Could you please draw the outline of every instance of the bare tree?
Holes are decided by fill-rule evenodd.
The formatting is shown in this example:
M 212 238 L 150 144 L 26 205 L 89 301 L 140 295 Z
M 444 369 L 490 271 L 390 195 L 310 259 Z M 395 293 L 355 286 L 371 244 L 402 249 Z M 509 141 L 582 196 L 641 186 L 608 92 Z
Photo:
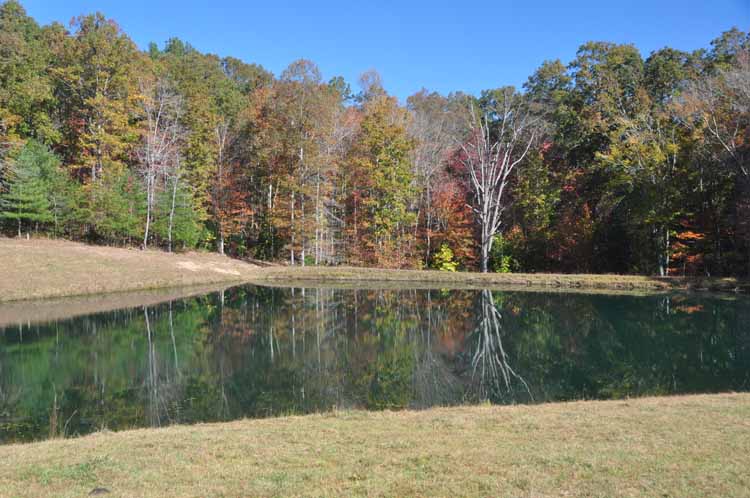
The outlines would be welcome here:
M 489 258 L 495 236 L 500 230 L 502 223 L 502 215 L 507 205 L 506 189 L 512 172 L 527 155 L 538 135 L 538 121 L 523 104 L 522 99 L 512 88 L 505 88 L 500 91 L 500 101 L 485 110 L 481 116 L 477 116 L 477 112 L 473 104 L 469 105 L 470 133 L 468 140 L 460 144 L 462 162 L 470 181 L 474 196 L 474 203 L 472 207 L 480 224 L 481 272 L 488 272 Z
M 163 79 L 158 79 L 154 81 L 140 81 L 141 101 L 141 107 L 146 127 L 144 133 L 142 146 L 138 152 L 138 157 L 146 188 L 146 224 L 144 232 L 143 249 L 147 247 L 151 223 L 152 223 L 154 202 L 158 177 L 165 177 L 170 173 L 175 174 L 179 169 L 179 145 L 185 133 L 180 123 L 182 111 L 182 100 L 169 82 Z M 173 202 L 176 195 L 176 177 L 173 183 Z
M 223 208 L 222 200 L 225 195 L 226 181 L 225 176 L 227 173 L 229 159 L 228 154 L 231 150 L 230 144 L 233 138 L 234 124 L 233 119 L 225 113 L 217 120 L 214 130 L 216 142 L 216 164 L 217 168 L 213 195 L 214 200 L 213 205 L 215 216 L 219 218 L 218 212 Z M 217 223 L 218 237 L 218 251 L 220 255 L 225 255 L 225 237 L 224 230 L 221 223 Z
M 314 206 L 315 210 L 315 235 L 314 248 L 316 265 L 323 263 L 333 263 L 338 261 L 336 252 L 341 230 L 344 225 L 343 216 L 340 212 L 342 206 L 335 201 L 342 187 L 336 182 L 337 178 L 336 170 L 349 149 L 358 129 L 358 113 L 353 109 L 338 105 L 328 120 L 326 132 L 320 136 L 321 159 L 317 163 Z
M 736 59 L 730 68 L 719 70 L 715 76 L 700 79 L 690 83 L 678 102 L 676 107 L 677 115 L 690 129 L 701 132 L 705 138 L 706 148 L 710 158 L 724 168 L 727 173 L 736 175 L 740 194 L 737 206 L 738 233 L 745 232 L 746 244 L 750 249 L 750 225 L 747 221 L 750 210 L 750 142 L 750 51 L 744 50 L 737 53 Z M 748 270 L 750 273 L 750 250 L 748 256 Z
M 698 80 L 689 84 L 681 100 L 681 114 L 694 117 L 698 128 L 703 127 L 708 142 L 716 145 L 719 151 L 725 154 L 738 173 L 746 178 L 750 178 L 750 167 L 747 155 L 750 150 L 747 146 L 750 136 L 750 51 L 744 51 L 737 54 L 737 60 L 731 68 L 719 71 L 716 76 Z

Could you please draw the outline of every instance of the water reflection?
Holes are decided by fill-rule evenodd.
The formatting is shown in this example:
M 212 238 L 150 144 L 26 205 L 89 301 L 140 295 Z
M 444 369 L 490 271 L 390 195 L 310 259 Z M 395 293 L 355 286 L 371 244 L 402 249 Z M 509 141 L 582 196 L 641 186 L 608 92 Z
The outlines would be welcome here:
M 519 403 L 587 398 L 618 398 L 643 395 L 750 389 L 750 307 L 746 300 L 688 296 L 643 297 L 480 291 L 403 290 L 281 289 L 248 286 L 210 295 L 38 325 L 20 325 L 0 330 L 0 442 L 79 434 L 99 430 L 311 412 L 340 408 L 393 409 L 480 402 Z
M 515 390 L 513 385 L 517 383 L 521 384 L 528 395 L 529 400 L 533 401 L 533 396 L 526 381 L 514 371 L 510 364 L 508 355 L 503 346 L 502 331 L 503 318 L 500 309 L 496 306 L 492 291 L 484 290 L 478 294 L 479 306 L 478 318 L 479 323 L 475 330 L 471 342 L 473 351 L 471 363 L 474 388 L 480 399 L 514 399 Z

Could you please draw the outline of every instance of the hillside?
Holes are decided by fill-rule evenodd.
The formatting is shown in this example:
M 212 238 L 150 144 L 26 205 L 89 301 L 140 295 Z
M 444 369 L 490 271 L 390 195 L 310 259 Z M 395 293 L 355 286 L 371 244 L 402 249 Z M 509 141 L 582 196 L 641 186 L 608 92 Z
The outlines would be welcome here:
M 216 254 L 192 252 L 183 254 L 172 254 L 157 250 L 140 250 L 88 245 L 60 240 L 36 239 L 29 240 L 0 238 L 0 301 L 71 296 L 183 286 L 190 286 L 245 281 L 256 275 L 258 270 L 256 266 Z

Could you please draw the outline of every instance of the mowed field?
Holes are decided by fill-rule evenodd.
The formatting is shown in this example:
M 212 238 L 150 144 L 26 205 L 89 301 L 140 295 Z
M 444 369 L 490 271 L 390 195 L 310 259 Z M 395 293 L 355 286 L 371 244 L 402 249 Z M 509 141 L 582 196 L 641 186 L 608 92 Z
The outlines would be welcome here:
M 335 412 L 324 414 L 96 434 L 80 438 L 0 447 L 0 497 L 84 497 L 94 490 L 112 497 L 252 497 L 291 496 L 340 497 L 358 496 L 429 497 L 548 497 L 556 496 L 750 497 L 750 394 L 726 394 L 502 407 L 481 406 L 394 412 Z

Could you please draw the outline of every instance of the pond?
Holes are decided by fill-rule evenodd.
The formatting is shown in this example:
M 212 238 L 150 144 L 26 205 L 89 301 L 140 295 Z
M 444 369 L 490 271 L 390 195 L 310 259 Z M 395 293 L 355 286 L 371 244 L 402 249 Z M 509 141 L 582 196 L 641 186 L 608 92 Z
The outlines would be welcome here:
M 96 431 L 317 412 L 335 409 L 399 409 L 487 402 L 505 404 L 750 390 L 750 306 L 746 298 L 691 294 L 640 296 L 569 293 L 469 290 L 282 288 L 243 286 L 211 294 L 44 323 L 0 327 L 0 443 L 80 435 Z

